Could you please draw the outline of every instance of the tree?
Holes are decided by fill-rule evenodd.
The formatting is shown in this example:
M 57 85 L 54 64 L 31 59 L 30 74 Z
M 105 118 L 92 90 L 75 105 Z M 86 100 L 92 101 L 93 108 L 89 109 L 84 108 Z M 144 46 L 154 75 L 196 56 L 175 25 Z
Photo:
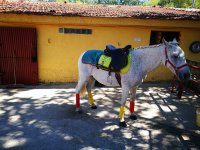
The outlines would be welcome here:
M 54 1 L 61 2 L 74 3 L 78 3 L 95 4 L 102 4 L 121 5 L 139 5 L 152 6 L 156 5 L 164 7 L 168 7 L 185 8 L 191 8 L 192 6 L 192 0 L 147 0 L 149 1 L 145 0 L 37 0 L 40 1 Z M 200 8 L 200 0 L 195 0 L 195 8 Z
M 128 5 L 140 5 L 141 3 L 141 1 L 139 0 L 123 0 L 123 3 L 121 4 Z
M 179 8 L 184 7 L 186 7 L 190 4 L 188 4 L 190 0 L 160 0 L 158 4 L 158 5 L 162 6 L 171 7 L 175 7 Z
M 150 0 L 143 3 L 145 4 L 143 5 L 147 6 L 151 6 L 158 5 L 159 0 Z
M 57 2 L 64 2 L 66 1 L 68 3 L 76 3 L 80 2 L 80 3 L 95 4 L 104 4 L 119 5 L 117 4 L 126 5 L 140 5 L 144 2 L 140 0 L 57 0 Z
M 165 7 L 169 7 L 184 8 L 191 8 L 192 6 L 192 0 L 150 0 L 146 2 L 145 1 L 144 5 L 152 6 L 153 5 L 157 5 Z M 199 0 L 195 0 L 195 8 L 200 8 L 200 2 Z
M 200 10 L 200 1 L 199 0 L 195 0 L 195 8 L 199 8 Z

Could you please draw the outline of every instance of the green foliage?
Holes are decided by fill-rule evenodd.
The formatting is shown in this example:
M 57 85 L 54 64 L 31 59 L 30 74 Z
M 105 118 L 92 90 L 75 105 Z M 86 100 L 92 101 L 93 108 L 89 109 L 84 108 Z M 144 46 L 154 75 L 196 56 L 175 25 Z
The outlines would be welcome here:
M 146 2 L 145 1 L 144 5 L 149 6 L 157 5 L 165 7 L 169 7 L 184 8 L 191 8 L 192 6 L 192 0 L 150 0 Z M 195 8 L 200 8 L 200 0 L 195 0 Z
M 57 2 L 61 2 L 74 3 L 80 3 L 95 4 L 110 4 L 115 5 L 119 4 L 126 5 L 139 5 L 143 3 L 141 0 L 57 0 Z
M 169 7 L 184 8 L 191 8 L 192 6 L 192 0 L 55 0 L 58 2 L 76 3 L 80 3 L 95 4 L 104 4 L 119 5 L 117 4 L 126 5 L 137 5 L 152 6 L 157 5 L 165 7 Z M 200 0 L 195 0 L 195 8 L 200 8 Z
M 171 7 L 175 7 L 179 8 L 191 6 L 191 0 L 160 0 L 158 4 L 158 5 L 162 6 Z
M 144 4 L 145 6 L 149 6 L 158 5 L 158 2 L 161 0 L 148 0 L 150 1 L 146 1 Z
M 196 0 L 195 3 L 195 8 L 196 8 L 200 9 L 200 0 Z
M 141 3 L 141 1 L 139 0 L 123 0 L 122 3 L 124 5 L 140 5 Z

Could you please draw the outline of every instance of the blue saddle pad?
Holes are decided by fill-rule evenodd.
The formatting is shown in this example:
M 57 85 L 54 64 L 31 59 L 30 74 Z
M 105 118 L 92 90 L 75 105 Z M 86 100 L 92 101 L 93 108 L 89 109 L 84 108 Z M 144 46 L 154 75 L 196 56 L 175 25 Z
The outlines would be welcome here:
M 101 50 L 89 50 L 85 52 L 82 58 L 82 62 L 88 64 L 90 64 L 96 66 L 98 63 L 98 61 L 100 57 L 104 52 Z

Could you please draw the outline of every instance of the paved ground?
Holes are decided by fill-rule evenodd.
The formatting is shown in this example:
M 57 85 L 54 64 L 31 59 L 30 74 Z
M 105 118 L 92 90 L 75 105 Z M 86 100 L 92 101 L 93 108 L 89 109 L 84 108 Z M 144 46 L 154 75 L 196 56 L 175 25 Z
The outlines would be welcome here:
M 200 106 L 200 99 L 191 95 L 185 95 L 182 100 L 177 100 L 174 95 L 169 95 L 168 84 L 144 84 L 139 88 L 136 103 L 136 109 L 138 116 L 138 120 L 133 121 L 128 118 L 128 106 L 126 112 L 126 120 L 129 127 L 121 128 L 118 125 L 119 100 L 121 92 L 120 88 L 95 88 L 94 93 L 94 98 L 98 106 L 98 110 L 91 110 L 87 103 L 87 97 L 83 97 L 81 103 L 83 110 L 83 114 L 76 114 L 74 106 L 74 90 L 75 84 L 67 84 L 28 86 L 22 89 L 0 89 L 0 149 L 40 150 L 91 150 L 95 149 L 116 150 L 143 150 L 184 149 L 200 149 L 200 129 L 196 125 L 196 116 L 195 109 Z

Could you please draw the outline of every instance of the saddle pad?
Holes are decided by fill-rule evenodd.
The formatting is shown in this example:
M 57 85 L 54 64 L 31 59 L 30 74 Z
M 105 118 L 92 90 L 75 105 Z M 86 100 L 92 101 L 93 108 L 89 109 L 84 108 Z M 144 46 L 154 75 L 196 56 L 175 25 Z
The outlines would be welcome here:
M 98 63 L 98 61 L 100 57 L 104 52 L 101 50 L 89 50 L 87 51 L 86 51 L 82 57 L 82 63 L 90 64 L 96 66 Z

